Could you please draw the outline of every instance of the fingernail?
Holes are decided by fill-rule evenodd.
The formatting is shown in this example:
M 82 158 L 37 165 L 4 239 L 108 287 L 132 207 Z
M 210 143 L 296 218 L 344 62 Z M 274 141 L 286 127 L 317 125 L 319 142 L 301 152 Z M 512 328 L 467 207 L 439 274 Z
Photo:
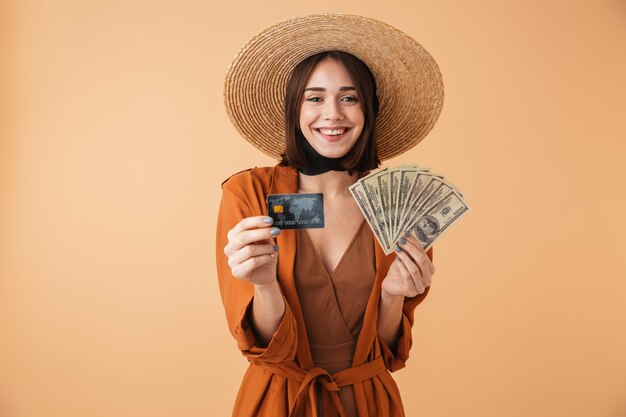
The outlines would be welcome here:
M 395 250 L 397 253 L 400 253 L 402 250 L 397 244 Z
M 275 245 L 274 246 L 274 250 L 277 251 L 279 250 L 279 246 Z
M 280 229 L 276 227 L 272 227 L 271 230 L 271 235 L 275 236 L 279 234 L 280 233 Z
M 400 237 L 399 241 L 401 245 L 402 244 L 405 244 L 407 241 L 404 237 Z
M 405 237 L 409 237 L 411 236 L 411 232 L 409 231 L 405 231 L 404 235 Z
M 273 223 L 273 218 L 270 217 L 266 217 L 262 220 L 266 223 L 269 224 Z

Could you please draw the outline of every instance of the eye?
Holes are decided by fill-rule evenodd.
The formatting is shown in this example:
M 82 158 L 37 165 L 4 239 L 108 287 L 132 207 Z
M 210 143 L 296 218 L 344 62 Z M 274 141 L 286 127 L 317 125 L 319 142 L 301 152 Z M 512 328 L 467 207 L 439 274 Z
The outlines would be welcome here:
M 312 96 L 308 98 L 307 97 L 306 101 L 314 102 L 318 102 L 321 101 L 321 98 L 316 96 Z
M 341 99 L 348 102 L 357 102 L 359 101 L 357 97 L 353 96 L 346 96 Z

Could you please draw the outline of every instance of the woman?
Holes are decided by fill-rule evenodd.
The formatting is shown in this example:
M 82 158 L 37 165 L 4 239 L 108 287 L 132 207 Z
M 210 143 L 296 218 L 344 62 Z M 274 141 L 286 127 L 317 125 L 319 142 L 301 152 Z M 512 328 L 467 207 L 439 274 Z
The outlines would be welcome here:
M 441 109 L 442 91 L 439 72 L 431 58 L 417 43 L 386 24 L 357 16 L 318 14 L 282 22 L 264 31 L 244 47 L 228 71 L 225 98 L 230 117 L 243 136 L 263 152 L 282 159 L 277 166 L 251 169 L 234 175 L 222 183 L 223 192 L 217 227 L 217 265 L 219 282 L 229 327 L 243 355 L 250 361 L 234 407 L 233 416 L 404 416 L 399 390 L 389 373 L 403 367 L 409 353 L 414 309 L 427 295 L 433 274 L 432 249 L 426 253 L 414 238 L 401 238 L 395 253 L 385 257 L 347 188 L 380 164 L 378 159 L 387 159 L 417 144 L 433 125 Z M 324 193 L 324 229 L 281 230 L 272 226 L 265 200 L 267 194 Z M 384 69 L 383 60 L 395 46 L 409 65 L 412 58 L 428 63 L 406 82 L 396 82 L 397 98 L 411 93 L 412 82 L 424 89 L 409 102 L 394 107 L 386 95 L 394 91 L 391 72 Z M 272 111 L 271 104 L 278 91 L 284 91 L 284 111 Z M 261 80 L 266 91 L 247 92 L 246 83 L 259 87 L 254 78 Z M 403 129 L 402 137 L 393 125 L 383 130 L 376 125 L 397 121 Z M 281 136 L 275 127 L 277 118 L 282 118 L 285 128 Z M 261 65 L 257 54 L 271 56 L 269 65 Z M 320 26 L 330 37 L 320 36 Z M 416 102 L 420 105 L 419 112 L 412 111 Z

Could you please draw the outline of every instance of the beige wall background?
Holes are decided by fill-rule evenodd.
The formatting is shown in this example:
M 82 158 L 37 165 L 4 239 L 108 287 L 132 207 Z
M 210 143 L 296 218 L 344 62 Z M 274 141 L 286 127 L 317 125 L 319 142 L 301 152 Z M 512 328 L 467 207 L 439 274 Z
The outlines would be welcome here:
M 395 374 L 409 416 L 430 417 L 626 417 L 626 298 L 625 234 L 626 4 L 619 0 L 481 0 L 403 1 L 227 2 L 215 5 L 207 1 L 7 1 L 0 3 L 0 140 L 0 417 L 91 417 L 228 416 L 246 365 L 228 332 L 216 282 L 214 234 L 222 180 L 248 167 L 274 164 L 237 135 L 223 108 L 222 83 L 228 64 L 245 41 L 270 24 L 309 12 L 330 11 L 360 14 L 388 22 L 417 39 L 439 61 L 447 95 L 439 122 L 420 146 L 384 165 L 417 162 L 447 176 L 464 192 L 473 210 L 434 245 L 437 273 L 428 299 L 417 309 L 412 354 L 407 367 Z

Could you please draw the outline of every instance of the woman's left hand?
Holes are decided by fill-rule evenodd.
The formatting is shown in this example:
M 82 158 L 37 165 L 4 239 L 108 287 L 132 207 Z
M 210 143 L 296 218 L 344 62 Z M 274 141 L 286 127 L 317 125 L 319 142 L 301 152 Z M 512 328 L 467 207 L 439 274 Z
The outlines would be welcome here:
M 388 296 L 396 296 L 413 297 L 424 292 L 426 288 L 431 285 L 432 280 L 432 276 L 435 272 L 435 268 L 425 251 L 417 240 L 411 234 L 410 238 L 405 236 L 400 239 L 399 246 L 401 250 L 397 255 L 396 261 L 394 261 L 382 283 L 382 293 Z

